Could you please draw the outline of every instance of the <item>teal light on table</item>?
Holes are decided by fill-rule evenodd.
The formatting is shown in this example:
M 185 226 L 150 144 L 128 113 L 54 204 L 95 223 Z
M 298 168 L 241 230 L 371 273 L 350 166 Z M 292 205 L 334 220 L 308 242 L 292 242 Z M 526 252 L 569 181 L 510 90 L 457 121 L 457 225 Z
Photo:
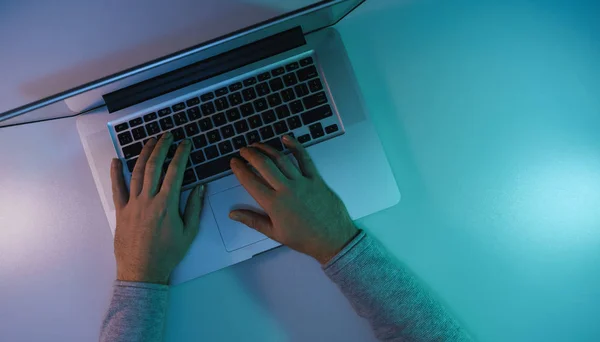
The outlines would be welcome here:
M 345 42 L 369 110 L 372 115 L 401 190 L 402 200 L 397 206 L 360 220 L 359 224 L 380 239 L 400 261 L 411 267 L 480 341 L 600 341 L 600 69 L 600 4 L 595 1 L 407 1 L 371 0 L 337 26 Z M 193 333 L 205 322 L 213 324 L 208 329 L 223 329 L 228 321 L 243 325 L 244 335 L 228 330 L 227 337 L 245 337 L 245 341 L 302 341 L 302 337 L 286 335 L 286 318 L 257 302 L 255 291 L 283 291 L 280 286 L 258 281 L 252 286 L 234 283 L 223 290 L 235 297 L 220 300 L 218 296 L 201 308 L 195 293 L 213 288 L 209 284 L 223 284 L 240 269 L 226 270 L 175 288 L 167 332 L 168 341 Z M 303 293 L 301 289 L 291 288 L 289 296 L 276 297 L 300 308 L 299 316 L 310 314 L 310 306 L 320 303 L 299 303 L 293 299 Z M 324 282 L 312 291 L 335 291 Z M 308 262 L 294 267 L 308 273 L 312 266 Z M 212 307 L 225 306 L 215 318 Z

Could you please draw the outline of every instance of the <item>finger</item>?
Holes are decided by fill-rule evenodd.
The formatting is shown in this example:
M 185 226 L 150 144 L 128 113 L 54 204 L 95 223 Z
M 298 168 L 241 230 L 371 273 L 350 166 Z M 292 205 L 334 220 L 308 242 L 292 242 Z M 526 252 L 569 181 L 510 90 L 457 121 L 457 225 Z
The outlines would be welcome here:
M 273 189 L 268 186 L 257 174 L 253 172 L 245 162 L 238 158 L 232 158 L 230 165 L 234 174 L 240 183 L 257 202 L 262 207 L 266 209 L 267 208 L 274 193 Z
M 284 176 L 282 172 L 275 164 L 272 159 L 268 157 L 257 149 L 250 147 L 246 147 L 241 149 L 240 153 L 242 157 L 248 161 L 250 165 L 256 169 L 260 175 L 273 189 L 278 190 L 287 185 L 289 180 Z
M 254 229 L 267 236 L 270 237 L 272 236 L 272 223 L 269 217 L 265 215 L 257 213 L 253 211 L 249 210 L 232 210 L 229 215 L 230 219 L 241 223 L 253 229 Z
M 195 238 L 199 230 L 200 219 L 205 193 L 205 188 L 204 184 L 199 186 L 196 186 L 188 198 L 188 199 L 184 213 L 184 221 L 185 227 L 184 234 L 187 238 L 190 244 Z
M 299 170 L 286 155 L 285 155 L 271 146 L 264 144 L 254 144 L 250 146 L 257 148 L 264 154 L 271 158 L 275 164 L 282 172 L 288 179 L 295 179 L 301 175 Z
M 123 174 L 123 165 L 120 159 L 113 159 L 111 163 L 111 176 L 113 199 L 114 205 L 117 210 L 121 209 L 127 204 L 129 196 Z
M 136 196 L 140 194 L 142 190 L 143 186 L 144 174 L 147 162 L 151 155 L 156 145 L 156 139 L 152 137 L 145 145 L 136 162 L 132 175 L 130 183 L 130 193 Z
M 169 149 L 172 143 L 173 138 L 171 133 L 167 132 L 160 138 L 146 165 L 144 179 L 143 192 L 144 192 L 153 197 L 157 192 L 162 172 L 162 169 Z
M 168 168 L 161 188 L 161 192 L 166 192 L 164 193 L 173 198 L 176 196 L 179 199 L 181 191 L 184 175 L 191 151 L 191 141 L 186 138 L 178 147 L 174 157 Z
M 314 163 L 305 148 L 295 139 L 287 135 L 282 138 L 284 143 L 292 153 L 298 162 L 302 174 L 309 178 L 318 177 L 319 175 L 318 171 Z

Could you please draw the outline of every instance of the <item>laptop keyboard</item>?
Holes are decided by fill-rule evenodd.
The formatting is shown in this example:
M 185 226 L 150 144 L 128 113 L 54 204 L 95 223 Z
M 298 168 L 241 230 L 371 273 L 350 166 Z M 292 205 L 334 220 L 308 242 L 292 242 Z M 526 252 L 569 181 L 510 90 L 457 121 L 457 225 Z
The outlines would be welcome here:
M 132 118 L 111 125 L 117 139 L 122 157 L 126 160 L 128 171 L 132 172 L 143 145 L 153 137 L 159 138 L 164 132 L 171 131 L 175 140 L 169 150 L 164 167 L 165 172 L 174 155 L 179 143 L 186 138 L 192 140 L 193 146 L 184 177 L 184 188 L 214 180 L 230 173 L 229 163 L 232 157 L 239 156 L 239 149 L 259 141 L 271 146 L 280 151 L 286 150 L 280 139 L 285 134 L 293 136 L 304 145 L 320 141 L 341 134 L 339 118 L 335 116 L 324 89 L 323 83 L 312 57 L 306 57 L 296 61 L 256 74 L 241 81 L 228 84 L 217 89 L 169 106 L 162 109 Z

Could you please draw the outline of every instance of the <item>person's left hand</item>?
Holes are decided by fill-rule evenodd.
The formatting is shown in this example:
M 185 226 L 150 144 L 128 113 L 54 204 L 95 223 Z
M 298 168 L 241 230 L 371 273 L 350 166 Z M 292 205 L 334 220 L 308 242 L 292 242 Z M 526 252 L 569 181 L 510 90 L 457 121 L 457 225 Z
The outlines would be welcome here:
M 111 173 L 113 196 L 116 212 L 117 222 L 114 243 L 115 254 L 117 265 L 117 279 L 123 281 L 143 282 L 167 284 L 172 271 L 183 258 L 198 232 L 205 187 L 196 187 L 189 196 L 183 217 L 179 209 L 183 177 L 190 152 L 190 142 L 186 140 L 180 144 L 162 183 L 160 181 L 162 169 L 169 148 L 173 142 L 173 136 L 168 132 L 157 142 L 155 138 L 147 142 L 138 158 L 130 184 L 130 191 L 128 192 L 123 176 L 123 166 L 120 160 L 114 159 L 111 166 Z

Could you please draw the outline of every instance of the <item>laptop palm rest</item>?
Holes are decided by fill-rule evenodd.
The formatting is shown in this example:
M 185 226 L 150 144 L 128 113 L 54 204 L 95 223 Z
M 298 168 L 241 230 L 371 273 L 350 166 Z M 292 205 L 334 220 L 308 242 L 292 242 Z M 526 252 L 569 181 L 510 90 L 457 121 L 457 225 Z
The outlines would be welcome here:
M 263 240 L 267 239 L 267 237 L 253 229 L 235 221 L 231 220 L 228 216 L 231 210 L 238 209 L 246 209 L 255 211 L 259 213 L 265 213 L 256 202 L 241 185 L 210 196 L 209 201 L 224 244 L 227 251 L 231 252 Z

